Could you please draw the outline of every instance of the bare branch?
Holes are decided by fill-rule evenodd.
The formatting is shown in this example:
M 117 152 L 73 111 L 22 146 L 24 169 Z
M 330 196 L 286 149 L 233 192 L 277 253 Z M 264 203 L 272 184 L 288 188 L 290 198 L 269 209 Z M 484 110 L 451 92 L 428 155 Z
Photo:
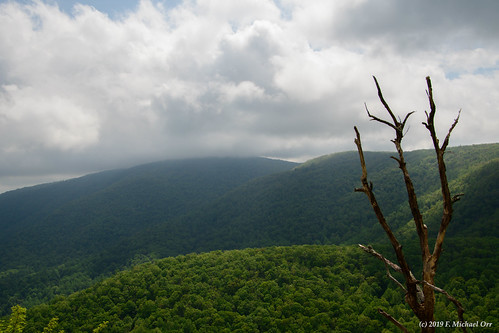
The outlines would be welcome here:
M 386 264 L 395 271 L 398 272 L 402 273 L 401 267 L 396 264 L 385 258 L 384 257 L 384 256 L 377 252 L 369 245 L 367 247 L 363 245 L 359 244 L 357 245 L 364 251 L 372 255 L 380 260 L 385 262 L 385 264 Z
M 365 162 L 364 155 L 362 149 L 360 134 L 356 126 L 354 128 L 356 134 L 356 138 L 354 140 L 355 143 L 359 152 L 360 161 L 362 170 L 361 182 L 362 182 L 364 190 L 365 192 L 365 188 L 364 183 L 367 183 L 367 170 Z
M 390 321 L 396 326 L 404 332 L 410 333 L 408 332 L 410 331 L 406 328 L 398 321 L 392 316 L 380 308 L 379 307 L 378 312 L 385 317 Z
M 405 126 L 408 119 L 415 111 L 410 112 L 405 116 L 402 122 L 399 116 L 397 120 L 397 118 L 393 112 L 384 98 L 381 89 L 377 80 L 375 76 L 373 76 L 381 103 L 382 103 L 392 119 L 392 123 L 388 121 L 382 119 L 371 114 L 368 109 L 365 103 L 365 107 L 369 117 L 373 120 L 377 121 L 390 127 L 394 129 L 396 133 L 396 139 L 392 141 L 397 145 L 397 142 L 400 143 L 404 135 L 403 131 Z
M 447 134 L 443 144 L 442 145 L 441 150 L 444 151 L 445 151 L 449 142 L 450 137 L 451 133 L 457 124 L 459 120 L 461 112 L 461 110 L 459 110 L 458 115 L 454 121 L 452 125 Z
M 401 163 L 401 160 L 397 158 L 394 156 L 390 156 L 390 158 L 391 158 L 398 162 L 400 166 Z
M 388 267 L 392 268 L 395 272 L 403 273 L 401 267 L 387 259 L 381 254 L 374 250 L 371 245 L 366 246 L 359 244 L 358 245 L 361 249 L 367 253 L 372 255 L 378 259 L 384 262 L 388 270 Z M 416 285 L 416 297 L 419 303 L 422 303 L 424 300 L 424 296 L 422 291 L 420 287 Z M 407 292 L 407 289 L 400 284 L 399 281 L 394 278 L 388 271 L 387 275 L 393 281 L 399 285 L 403 290 Z M 417 284 L 417 281 L 411 271 L 410 276 L 412 281 L 414 281 L 414 284 Z
M 369 117 L 373 120 L 377 121 L 386 125 L 393 128 L 393 129 L 397 130 L 396 126 L 391 123 L 387 121 L 377 117 L 371 114 L 367 107 L 366 103 L 365 105 L 365 108 Z
M 407 290 L 406 300 L 415 313 L 421 314 L 422 307 L 420 302 L 422 298 L 419 288 L 415 282 L 416 280 L 406 260 L 402 250 L 402 246 L 389 226 L 378 204 L 375 196 L 372 190 L 372 183 L 370 186 L 367 179 L 367 170 L 359 131 L 355 126 L 356 137 L 354 141 L 357 146 L 362 172 L 361 180 L 363 191 L 368 198 L 380 224 L 385 232 L 391 243 L 396 255 L 400 268 L 401 273 L 404 275 L 405 283 Z M 403 163 L 403 155 L 399 155 L 402 161 Z
M 454 202 L 458 201 L 463 194 L 459 194 L 452 197 L 451 196 L 446 173 L 446 166 L 444 160 L 444 154 L 449 142 L 450 136 L 453 130 L 457 124 L 460 116 L 460 112 L 450 128 L 442 146 L 440 148 L 438 138 L 435 129 L 434 121 L 436 110 L 430 77 L 426 78 L 428 89 L 427 93 L 429 100 L 431 112 L 427 113 L 427 122 L 423 123 L 429 131 L 434 147 L 436 153 L 443 201 L 443 212 L 439 230 L 432 254 L 431 259 L 428 263 L 433 276 L 435 275 L 436 267 L 441 254 L 446 231 L 452 218 L 453 212 L 452 206 Z
M 463 195 L 464 197 L 464 193 L 459 193 L 455 195 L 451 198 L 452 203 L 453 203 L 460 200 Z
M 429 100 L 430 108 L 430 112 L 425 112 L 427 119 L 426 124 L 424 121 L 423 123 L 428 130 L 429 130 L 431 138 L 432 138 L 433 144 L 436 150 L 439 150 L 439 143 L 434 126 L 434 119 L 436 111 L 436 106 L 433 98 L 433 94 L 431 80 L 429 76 L 427 76 L 426 79 L 428 89 L 427 91 L 427 95 Z
M 371 115 L 368 110 L 368 115 L 373 119 L 387 125 L 395 130 L 396 134 L 396 138 L 391 141 L 395 144 L 398 154 L 398 158 L 392 156 L 391 158 L 397 161 L 403 174 L 407 192 L 409 204 L 414 220 L 420 242 L 420 246 L 422 253 L 423 261 L 426 261 L 430 255 L 427 237 L 427 229 L 423 222 L 423 218 L 420 212 L 418 203 L 416 193 L 405 162 L 403 150 L 401 144 L 404 135 L 403 130 L 408 119 L 414 112 L 410 112 L 407 114 L 402 122 L 396 118 L 383 96 L 377 79 L 373 76 L 378 92 L 379 99 L 385 107 L 393 121 L 393 124 Z
M 395 116 L 391 110 L 388 104 L 385 100 L 382 93 L 381 89 L 375 76 L 373 76 L 373 78 L 375 82 L 378 93 L 378 96 L 381 102 L 384 106 L 386 110 L 387 110 L 393 121 L 393 124 L 398 124 L 398 122 Z
M 427 113 L 427 121 L 428 126 L 431 122 L 433 124 L 436 111 L 436 106 L 433 98 L 433 94 L 431 80 L 429 76 L 427 76 L 426 79 L 428 89 L 427 91 L 427 95 L 429 100 L 430 108 L 430 114 Z
M 382 257 L 384 263 L 386 268 L 388 278 L 394 282 L 405 292 L 407 292 L 406 288 L 395 278 L 391 275 L 389 268 L 388 260 L 386 258 Z
M 409 117 L 414 113 L 416 112 L 414 111 L 410 112 L 405 116 L 403 123 L 402 121 L 402 127 L 404 127 Z

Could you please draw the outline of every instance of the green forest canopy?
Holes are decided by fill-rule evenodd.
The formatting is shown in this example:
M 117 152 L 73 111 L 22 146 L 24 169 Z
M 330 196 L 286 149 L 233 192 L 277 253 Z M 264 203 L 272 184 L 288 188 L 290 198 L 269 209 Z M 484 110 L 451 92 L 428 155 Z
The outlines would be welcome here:
M 89 286 L 127 265 L 132 266 L 154 258 L 224 249 L 300 244 L 341 244 L 370 243 L 381 249 L 384 254 L 391 253 L 375 220 L 369 217 L 372 213 L 361 196 L 352 192 L 358 181 L 358 160 L 354 153 L 339 153 L 310 161 L 290 171 L 277 172 L 267 176 L 254 178 L 217 195 L 197 209 L 149 226 L 143 230 L 109 243 L 93 236 L 102 229 L 92 229 L 93 224 L 90 220 L 84 229 L 87 233 L 82 239 L 89 241 L 77 252 L 70 248 L 71 242 L 82 234 L 60 235 L 56 221 L 64 222 L 64 210 L 75 208 L 80 211 L 91 210 L 91 205 L 77 207 L 79 203 L 98 202 L 97 198 L 113 198 L 113 209 L 119 210 L 122 205 L 118 199 L 129 190 L 137 196 L 136 187 L 112 186 L 62 207 L 52 204 L 60 219 L 53 220 L 47 225 L 54 227 L 41 233 L 30 233 L 32 246 L 42 246 L 35 256 L 25 252 L 29 247 L 7 247 L 3 248 L 0 275 L 0 295 L 5 315 L 13 305 L 20 303 L 29 307 L 28 321 L 43 328 L 54 318 L 60 318 L 60 325 L 79 325 L 67 321 L 50 305 L 43 317 L 30 316 L 31 311 L 38 311 L 48 305 L 32 306 L 56 297 L 56 302 L 69 302 L 70 298 L 60 296 Z M 447 160 L 452 190 L 464 192 L 465 196 L 456 206 L 456 214 L 448 234 L 437 278 L 439 286 L 455 292 L 455 296 L 465 303 L 470 317 L 482 320 L 498 314 L 490 309 L 498 303 L 492 296 L 497 293 L 498 249 L 499 193 L 499 144 L 451 148 Z M 390 164 L 389 153 L 368 153 L 372 177 L 390 221 L 409 248 L 414 247 L 412 224 L 399 183 L 397 167 Z M 435 180 L 432 151 L 415 151 L 406 154 L 430 231 L 434 233 L 440 211 L 438 185 Z M 374 275 L 379 286 L 386 285 L 383 266 L 368 257 L 371 262 L 369 271 L 358 270 L 366 280 Z M 130 231 L 142 220 L 138 219 L 114 226 Z M 107 320 L 110 314 L 101 314 L 99 322 L 91 322 L 85 327 L 94 329 Z M 67 257 L 52 264 L 48 261 L 54 251 Z M 419 256 L 415 249 L 408 252 L 409 262 L 418 262 Z M 381 295 L 386 300 L 391 289 L 400 298 L 400 294 L 388 285 Z M 454 311 L 450 305 L 436 311 L 444 314 Z M 17 233 L 11 238 L 14 243 L 23 234 Z M 134 323 L 146 318 L 130 317 Z M 143 187 L 141 193 L 154 194 Z M 383 323 L 382 319 L 374 316 L 372 320 Z M 9 266 L 9 261 L 23 263 Z M 114 224 L 104 224 L 105 228 L 112 228 Z M 106 216 L 101 216 L 98 221 L 106 221 Z M 123 304 L 113 302 L 118 309 Z M 143 186 L 136 182 L 131 182 L 136 186 Z M 49 213 L 45 219 L 55 216 Z M 96 292 L 93 286 L 89 292 Z M 50 233 L 52 238 L 45 238 Z
M 256 331 L 275 332 L 353 332 L 357 331 L 372 332 L 392 331 L 396 328 L 377 313 L 379 306 L 389 311 L 414 332 L 418 327 L 410 311 L 402 301 L 404 295 L 386 279 L 384 269 L 380 263 L 367 256 L 355 246 L 305 245 L 299 246 L 236 250 L 184 255 L 143 264 L 122 272 L 87 289 L 67 297 L 58 297 L 49 303 L 28 309 L 25 332 L 40 332 L 54 318 L 58 318 L 58 328 L 68 332 L 91 331 L 106 322 L 105 332 L 142 332 L 155 330 L 173 332 L 252 332 Z M 487 268 L 497 272 L 497 262 L 492 266 L 466 269 L 467 259 L 451 260 L 451 265 L 461 264 L 462 275 L 453 276 L 445 284 L 446 289 L 461 299 L 467 310 L 465 320 L 490 322 L 495 328 L 499 323 L 499 305 L 497 281 L 487 286 L 481 279 Z M 437 301 L 436 320 L 453 322 L 457 321 L 454 306 L 439 294 Z M 494 256 L 497 242 L 482 240 L 485 246 L 481 249 L 484 262 Z M 466 251 L 461 248 L 458 254 L 464 257 Z

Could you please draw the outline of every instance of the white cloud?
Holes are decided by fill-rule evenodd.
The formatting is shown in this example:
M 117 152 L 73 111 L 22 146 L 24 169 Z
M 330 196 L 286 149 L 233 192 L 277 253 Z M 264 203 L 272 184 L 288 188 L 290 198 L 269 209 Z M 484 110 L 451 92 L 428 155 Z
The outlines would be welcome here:
M 29 87 L 21 89 L 15 86 L 4 86 L 5 92 L 9 95 L 8 100 L 14 101 L 11 106 L 6 106 L 3 115 L 2 133 L 8 133 L 4 144 L 7 150 L 11 149 L 28 152 L 37 148 L 57 148 L 63 151 L 71 149 L 79 150 L 98 142 L 98 134 L 99 130 L 96 116 L 92 110 L 85 110 L 70 99 L 57 95 L 53 96 L 45 95 L 40 96 L 37 91 Z M 22 141 L 18 142 L 19 137 Z
M 472 5 L 466 1 L 395 1 L 253 0 L 237 1 L 187 0 L 172 7 L 160 1 L 141 0 L 139 5 L 120 15 L 103 13 L 88 5 L 75 5 L 70 15 L 48 2 L 39 0 L 31 2 L 0 1 L 0 131 L 0 184 L 13 183 L 12 179 L 46 179 L 58 174 L 74 174 L 167 158 L 215 155 L 260 155 L 296 159 L 352 149 L 353 125 L 359 125 L 367 149 L 392 149 L 389 139 L 394 135 L 381 126 L 368 121 L 363 104 L 381 117 L 384 113 L 378 101 L 371 75 L 376 75 L 392 108 L 400 114 L 415 110 L 406 141 L 407 149 L 428 147 L 427 133 L 421 123 L 427 108 L 425 76 L 431 75 L 439 109 L 438 122 L 444 134 L 461 107 L 464 113 L 452 139 L 455 145 L 497 141 L 499 45 L 493 31 L 497 31 L 497 1 L 485 1 Z

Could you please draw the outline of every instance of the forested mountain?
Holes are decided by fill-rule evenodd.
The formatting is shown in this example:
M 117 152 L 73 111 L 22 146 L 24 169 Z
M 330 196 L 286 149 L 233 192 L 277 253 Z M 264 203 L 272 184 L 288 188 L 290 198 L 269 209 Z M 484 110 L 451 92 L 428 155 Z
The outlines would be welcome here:
M 108 171 L 60 182 L 40 185 L 0 194 L 0 227 L 5 232 L 0 235 L 0 242 L 9 241 L 14 233 L 32 231 L 34 227 L 49 228 L 53 225 L 59 228 L 71 221 L 74 226 L 86 225 L 89 221 L 109 223 L 108 219 L 115 219 L 128 226 L 140 224 L 161 221 L 182 214 L 214 199 L 231 189 L 253 178 L 290 169 L 296 165 L 295 163 L 261 158 L 235 159 L 230 158 L 209 158 L 205 159 L 176 160 L 147 164 L 128 169 Z
M 357 152 L 346 152 L 321 157 L 299 165 L 286 162 L 261 159 L 209 159 L 164 162 L 125 170 L 111 171 L 64 182 L 33 187 L 0 195 L 1 240 L 0 249 L 0 302 L 4 314 L 13 304 L 33 305 L 59 294 L 63 294 L 88 286 L 97 279 L 124 267 L 145 260 L 195 252 L 297 244 L 340 244 L 371 243 L 385 240 L 365 197 L 352 190 L 360 185 L 360 169 Z M 461 244 L 487 236 L 491 245 L 498 236 L 498 214 L 499 144 L 448 148 L 446 159 L 451 190 L 466 193 L 456 206 L 455 219 L 447 232 Z M 410 240 L 413 227 L 400 171 L 388 152 L 365 152 L 368 170 L 381 206 L 394 230 Z M 406 152 L 406 159 L 431 233 L 438 228 L 440 209 L 438 175 L 433 150 Z
M 384 240 L 384 235 L 366 199 L 352 190 L 360 184 L 360 169 L 357 152 L 346 152 L 314 159 L 287 172 L 275 174 L 253 180 L 231 191 L 200 211 L 193 211 L 168 225 L 163 224 L 133 237 L 137 244 L 136 251 L 147 253 L 159 253 L 160 257 L 180 253 L 263 246 L 302 244 L 354 244 L 358 242 Z M 497 217 L 498 199 L 493 194 L 498 190 L 494 185 L 499 175 L 497 166 L 499 155 L 499 145 L 480 146 L 455 148 L 449 151 L 447 159 L 448 176 L 451 188 L 454 192 L 469 193 L 470 200 L 463 199 L 455 208 L 458 218 L 448 232 L 453 235 L 469 235 L 472 230 L 475 235 L 493 235 L 497 230 Z M 395 162 L 390 158 L 391 153 L 366 153 L 369 172 L 380 204 L 393 228 L 402 232 L 413 226 L 402 176 Z M 438 230 L 441 209 L 440 202 L 440 186 L 433 150 L 407 152 L 406 159 L 431 231 Z M 169 239 L 168 246 L 156 246 L 160 239 Z M 175 239 L 171 230 L 175 230 L 184 237 Z
M 130 258 L 126 258 L 125 262 L 101 263 L 102 267 L 96 267 L 98 260 L 106 250 L 114 244 L 150 225 L 164 222 L 198 208 L 232 189 L 256 177 L 291 169 L 298 164 L 284 161 L 260 158 L 205 158 L 201 159 L 175 160 L 147 164 L 127 169 L 107 171 L 65 181 L 31 187 L 5 193 L 0 196 L 0 315 L 13 303 L 27 301 L 37 302 L 60 292 L 66 293 L 89 285 L 94 277 L 123 266 Z M 40 291 L 38 286 L 46 286 L 53 290 Z
M 66 297 L 58 297 L 48 304 L 28 309 L 26 332 L 40 332 L 51 323 L 53 331 L 78 332 L 91 332 L 98 327 L 104 332 L 317 332 L 394 332 L 397 328 L 378 313 L 378 307 L 388 311 L 413 332 L 418 331 L 418 323 L 402 302 L 403 292 L 387 279 L 382 264 L 353 246 L 314 245 L 223 251 L 186 255 L 163 259 L 137 266 L 130 270 L 121 272 L 85 290 Z M 447 260 L 452 266 L 461 266 L 459 273 L 450 278 L 442 286 L 453 295 L 458 296 L 466 309 L 465 319 L 469 322 L 485 322 L 495 328 L 499 323 L 499 310 L 498 286 L 484 281 L 481 277 L 486 269 L 498 271 L 498 262 L 484 263 L 494 257 L 496 250 L 485 243 L 477 260 L 478 267 L 471 265 L 464 248 Z M 450 325 L 457 319 L 455 308 L 445 297 L 437 294 L 436 321 L 449 322 L 448 333 L 461 330 Z

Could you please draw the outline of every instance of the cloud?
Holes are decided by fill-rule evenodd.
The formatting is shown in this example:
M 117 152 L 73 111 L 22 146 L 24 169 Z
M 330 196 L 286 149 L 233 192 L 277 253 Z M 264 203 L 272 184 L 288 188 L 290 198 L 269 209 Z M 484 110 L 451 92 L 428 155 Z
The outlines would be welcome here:
M 359 125 L 367 149 L 393 149 L 389 141 L 394 135 L 377 123 L 369 123 L 364 108 L 364 101 L 372 112 L 383 116 L 371 75 L 376 75 L 392 108 L 402 115 L 416 109 L 406 140 L 406 149 L 429 148 L 428 136 L 421 124 L 427 105 L 424 76 L 431 75 L 438 107 L 438 124 L 444 134 L 459 110 L 463 110 L 461 121 L 451 140 L 454 145 L 497 141 L 499 45 L 494 33 L 499 28 L 495 16 L 499 2 L 483 1 L 476 5 L 465 1 L 375 1 L 369 0 L 311 1 L 281 0 L 231 1 L 185 0 L 172 7 L 160 1 L 144 0 L 120 14 L 102 12 L 89 5 L 76 4 L 69 13 L 48 1 L 0 2 L 0 185 L 4 189 L 44 180 L 168 158 L 217 155 L 259 155 L 299 160 L 333 152 L 353 149 L 353 125 Z

